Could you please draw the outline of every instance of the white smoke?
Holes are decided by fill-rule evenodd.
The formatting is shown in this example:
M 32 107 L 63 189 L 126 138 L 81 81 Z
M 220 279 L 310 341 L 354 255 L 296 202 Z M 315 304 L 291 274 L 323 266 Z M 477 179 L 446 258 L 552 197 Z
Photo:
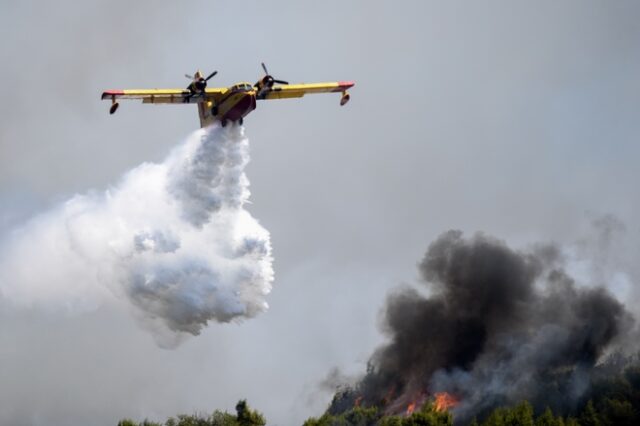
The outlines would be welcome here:
M 130 302 L 138 319 L 151 330 L 160 346 L 175 346 L 188 334 L 197 335 L 209 321 L 227 322 L 236 319 L 249 318 L 268 309 L 265 297 L 270 291 L 273 277 L 270 235 L 244 208 L 250 195 L 244 169 L 249 160 L 249 144 L 241 126 L 213 126 L 195 132 L 160 164 L 145 163 L 128 172 L 118 184 L 102 193 L 77 195 L 55 208 L 34 218 L 5 238 L 0 245 L 0 297 L 20 306 L 76 310 L 93 309 L 113 294 Z

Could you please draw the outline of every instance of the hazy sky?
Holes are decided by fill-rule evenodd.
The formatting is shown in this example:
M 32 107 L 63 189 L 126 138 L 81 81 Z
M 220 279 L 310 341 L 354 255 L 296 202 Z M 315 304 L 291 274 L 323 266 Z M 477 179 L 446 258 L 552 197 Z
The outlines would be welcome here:
M 126 306 L 112 301 L 85 312 L 17 308 L 0 301 L 0 424 L 114 424 L 123 417 L 162 419 L 175 413 L 232 409 L 239 398 L 248 398 L 273 424 L 288 425 L 321 413 L 331 397 L 316 387 L 333 366 L 350 373 L 363 372 L 368 355 L 381 340 L 376 318 L 387 291 L 401 282 L 414 282 L 416 265 L 430 242 L 444 230 L 483 231 L 516 245 L 551 240 L 566 243 L 580 238 L 588 221 L 605 213 L 617 216 L 634 242 L 638 235 L 640 132 L 640 3 L 632 1 L 444 2 L 418 1 L 196 1 L 167 5 L 151 1 L 0 1 L 0 91 L 0 232 L 5 234 L 31 216 L 76 194 L 106 188 L 132 167 L 146 161 L 158 161 L 199 125 L 195 106 L 152 106 L 124 101 L 116 115 L 108 116 L 109 103 L 98 100 L 104 89 L 187 86 L 183 73 L 220 71 L 211 84 L 226 86 L 238 81 L 257 81 L 262 60 L 276 77 L 295 82 L 355 80 L 351 102 L 340 109 L 338 95 L 259 103 L 258 109 L 244 120 L 253 155 L 248 169 L 253 203 L 248 209 L 272 234 L 276 276 L 268 313 L 240 324 L 214 325 L 172 352 L 158 348 L 149 335 L 138 327 Z

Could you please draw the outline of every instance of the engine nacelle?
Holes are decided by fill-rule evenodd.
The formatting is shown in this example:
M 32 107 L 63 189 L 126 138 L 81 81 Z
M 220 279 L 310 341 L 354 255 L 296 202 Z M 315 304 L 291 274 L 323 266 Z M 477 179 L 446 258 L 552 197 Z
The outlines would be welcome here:
M 347 92 L 343 92 L 342 95 L 340 102 L 340 105 L 343 106 L 350 100 L 350 96 Z

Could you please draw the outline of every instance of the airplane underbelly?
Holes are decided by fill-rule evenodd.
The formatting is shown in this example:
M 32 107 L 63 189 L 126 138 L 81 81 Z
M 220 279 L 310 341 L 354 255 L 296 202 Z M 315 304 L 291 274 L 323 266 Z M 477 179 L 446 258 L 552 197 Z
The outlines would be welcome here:
M 248 114 L 256 108 L 256 100 L 254 95 L 243 93 L 239 93 L 232 96 L 223 102 L 220 108 L 221 112 L 221 118 L 232 121 L 236 121 Z

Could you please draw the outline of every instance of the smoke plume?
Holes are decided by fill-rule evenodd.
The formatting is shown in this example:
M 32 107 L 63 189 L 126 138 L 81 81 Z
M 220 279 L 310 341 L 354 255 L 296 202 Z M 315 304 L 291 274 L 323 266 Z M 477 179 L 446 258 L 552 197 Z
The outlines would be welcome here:
M 390 411 L 399 411 L 420 396 L 446 391 L 461 401 L 454 411 L 457 420 L 462 420 L 481 415 L 496 406 L 528 399 L 537 407 L 568 411 L 585 392 L 599 360 L 629 333 L 633 320 L 622 304 L 603 288 L 578 286 L 565 270 L 562 252 L 554 246 L 539 246 L 525 252 L 512 250 L 503 243 L 481 234 L 465 239 L 460 231 L 448 231 L 432 243 L 419 265 L 421 277 L 429 292 L 404 286 L 389 295 L 384 311 L 383 330 L 389 341 L 370 357 L 367 374 L 353 387 L 336 395 L 328 411 L 336 413 L 351 407 L 358 397 L 363 404 L 382 405 Z
M 51 309 L 91 309 L 114 294 L 129 301 L 137 318 L 150 329 L 160 346 L 175 346 L 188 334 L 197 335 L 209 321 L 228 322 L 235 319 L 250 318 L 267 309 L 265 297 L 270 291 L 273 275 L 269 234 L 244 208 L 250 195 L 244 169 L 249 160 L 249 144 L 241 126 L 212 127 L 195 132 L 169 154 L 161 164 L 143 164 L 128 172 L 118 184 L 102 193 L 77 195 L 53 209 L 34 218 L 15 231 L 0 244 L 0 297 L 20 306 L 36 306 Z

